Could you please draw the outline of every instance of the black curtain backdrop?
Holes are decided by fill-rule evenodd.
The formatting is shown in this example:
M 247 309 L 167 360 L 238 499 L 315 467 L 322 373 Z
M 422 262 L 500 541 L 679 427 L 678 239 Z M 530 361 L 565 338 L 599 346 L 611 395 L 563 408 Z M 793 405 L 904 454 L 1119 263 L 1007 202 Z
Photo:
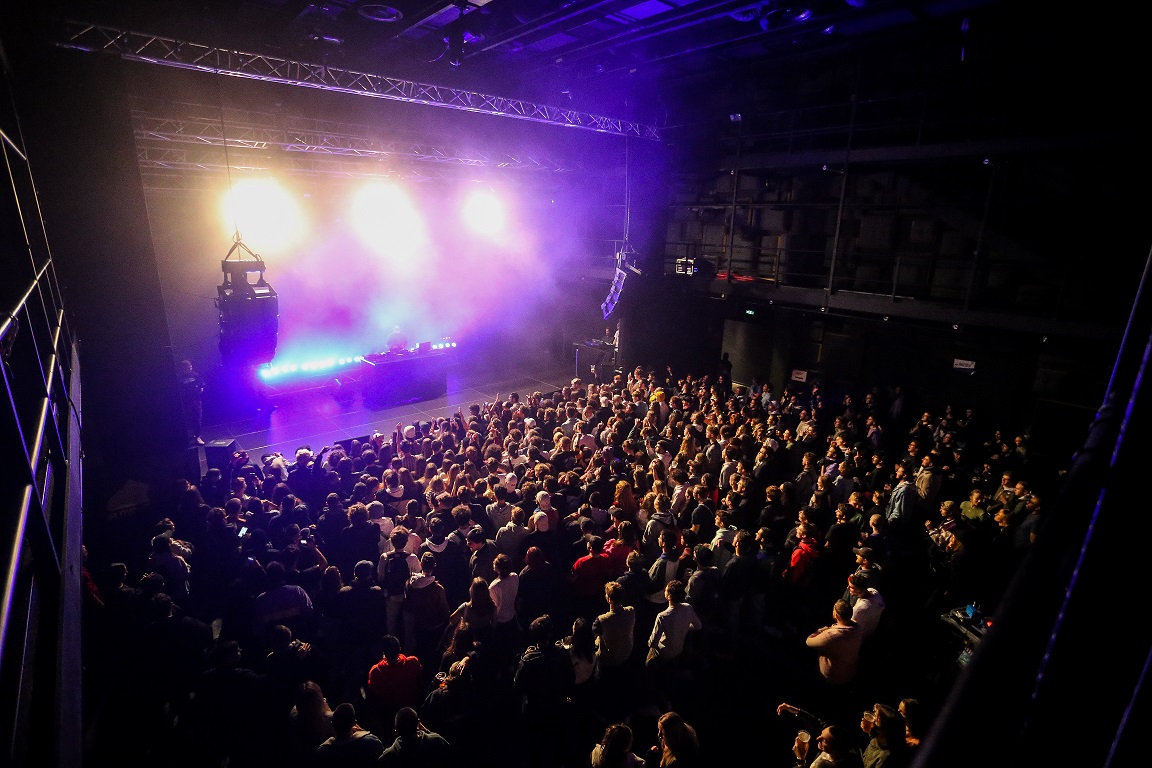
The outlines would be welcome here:
M 81 348 L 86 505 L 90 513 L 101 509 L 109 496 L 129 479 L 152 483 L 168 481 L 184 447 L 183 424 L 157 267 L 137 165 L 129 110 L 123 82 L 125 64 L 119 60 L 53 48 L 45 42 L 29 41 L 26 49 L 16 52 L 17 98 L 21 105 L 22 125 L 48 235 L 66 303 Z

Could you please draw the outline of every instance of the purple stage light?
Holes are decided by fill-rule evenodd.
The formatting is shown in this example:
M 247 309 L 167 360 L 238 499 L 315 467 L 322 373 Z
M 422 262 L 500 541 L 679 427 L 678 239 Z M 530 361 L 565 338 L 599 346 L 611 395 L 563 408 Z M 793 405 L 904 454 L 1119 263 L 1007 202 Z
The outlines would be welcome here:
M 363 355 L 354 357 L 324 358 L 299 361 L 280 361 L 262 366 L 257 369 L 257 374 L 260 379 L 267 382 L 275 380 L 281 381 L 292 378 L 294 374 L 302 374 L 296 378 L 325 374 L 341 369 L 346 369 L 363 361 Z

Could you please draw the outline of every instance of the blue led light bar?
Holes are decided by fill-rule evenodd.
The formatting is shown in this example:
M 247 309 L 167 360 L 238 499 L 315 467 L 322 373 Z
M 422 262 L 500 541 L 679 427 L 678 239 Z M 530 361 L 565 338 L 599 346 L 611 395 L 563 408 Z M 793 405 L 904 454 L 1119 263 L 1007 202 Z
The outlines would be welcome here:
M 262 382 L 284 381 L 292 379 L 302 379 L 333 374 L 340 371 L 345 371 L 353 367 L 364 363 L 366 357 L 384 356 L 390 353 L 375 353 L 366 355 L 331 357 L 299 360 L 281 359 L 259 367 L 256 374 Z M 443 351 L 457 348 L 457 342 L 447 337 L 423 347 L 431 351 Z M 400 354 L 406 355 L 413 354 L 414 350 L 408 350 Z
M 329 372 L 363 362 L 364 356 L 354 356 L 352 357 L 326 358 L 300 361 L 280 361 L 262 366 L 257 371 L 258 376 L 265 381 L 290 377 L 306 377 Z

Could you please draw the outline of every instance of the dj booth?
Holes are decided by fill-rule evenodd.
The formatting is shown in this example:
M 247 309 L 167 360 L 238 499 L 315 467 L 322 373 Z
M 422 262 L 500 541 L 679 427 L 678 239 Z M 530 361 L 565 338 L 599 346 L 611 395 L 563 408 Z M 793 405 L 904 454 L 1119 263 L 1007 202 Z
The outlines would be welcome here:
M 576 377 L 582 377 L 590 373 L 596 376 L 604 377 L 606 373 L 615 367 L 616 348 L 611 342 L 596 339 L 574 342 L 575 354 Z
M 427 350 L 418 349 L 368 355 L 364 357 L 365 373 L 362 381 L 364 402 L 370 406 L 384 406 L 435 399 L 447 394 L 447 372 L 454 356 L 453 349 Z

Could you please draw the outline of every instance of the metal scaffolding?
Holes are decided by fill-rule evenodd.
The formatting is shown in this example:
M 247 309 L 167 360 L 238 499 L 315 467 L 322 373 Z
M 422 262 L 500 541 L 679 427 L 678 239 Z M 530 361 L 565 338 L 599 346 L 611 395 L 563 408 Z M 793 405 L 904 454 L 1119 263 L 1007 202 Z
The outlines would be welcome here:
M 63 39 L 56 45 L 85 51 L 112 53 L 128 60 L 257 80 L 499 116 L 657 141 L 660 137 L 656 127 L 629 121 L 515 99 L 275 57 L 226 49 L 84 22 L 65 21 Z

